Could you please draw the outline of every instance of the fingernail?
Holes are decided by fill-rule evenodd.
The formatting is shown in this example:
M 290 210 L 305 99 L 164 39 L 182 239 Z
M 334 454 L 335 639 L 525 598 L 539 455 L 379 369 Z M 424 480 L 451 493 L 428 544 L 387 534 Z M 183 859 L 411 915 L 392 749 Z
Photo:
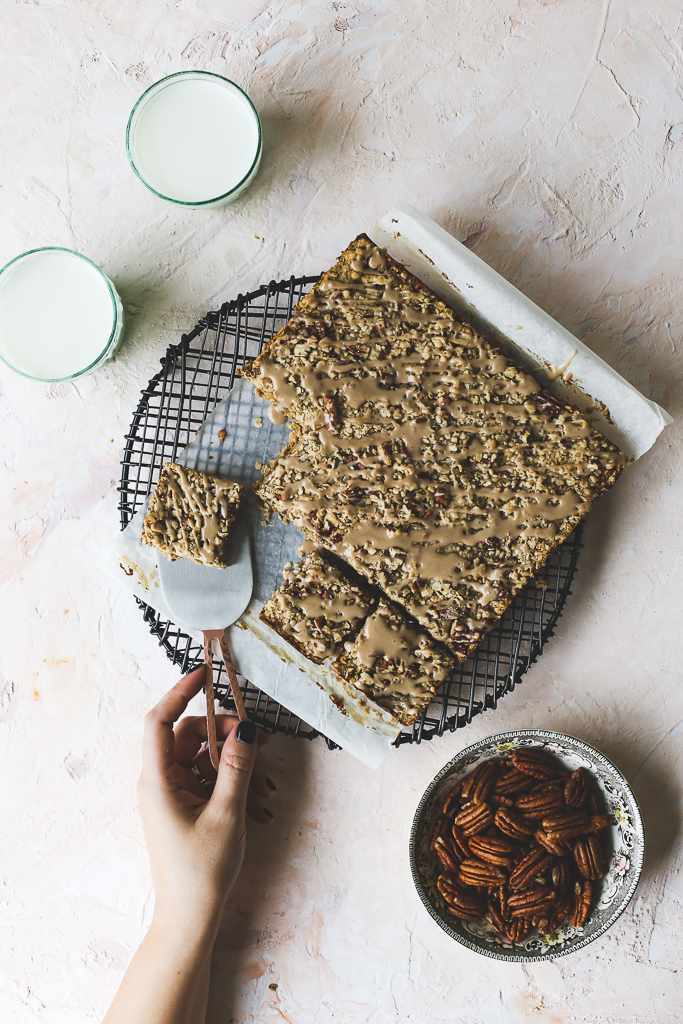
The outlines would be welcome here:
M 265 813 L 268 817 L 272 819 L 274 818 L 274 814 L 268 809 L 264 807 L 263 809 Z
M 273 781 L 268 777 L 266 775 L 265 780 L 265 781 L 268 787 L 273 791 L 277 791 L 277 788 Z
M 240 722 L 236 731 L 236 736 L 237 740 L 246 744 L 253 744 L 256 738 L 256 726 L 253 722 L 246 720 Z

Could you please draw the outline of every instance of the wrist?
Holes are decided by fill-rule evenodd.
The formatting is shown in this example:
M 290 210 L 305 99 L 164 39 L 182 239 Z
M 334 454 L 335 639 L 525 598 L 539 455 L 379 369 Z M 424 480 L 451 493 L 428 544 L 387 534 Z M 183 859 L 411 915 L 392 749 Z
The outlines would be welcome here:
M 185 949 L 194 947 L 199 950 L 204 948 L 210 951 L 214 943 L 223 909 L 224 901 L 210 900 L 203 900 L 184 895 L 180 896 L 167 896 L 157 896 L 150 930 L 178 943 Z

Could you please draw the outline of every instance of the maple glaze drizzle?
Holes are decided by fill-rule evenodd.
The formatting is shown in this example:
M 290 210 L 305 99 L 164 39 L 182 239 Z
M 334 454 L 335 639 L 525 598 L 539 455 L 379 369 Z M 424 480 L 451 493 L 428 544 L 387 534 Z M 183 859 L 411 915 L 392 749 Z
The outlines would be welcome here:
M 298 319 L 303 327 L 321 325 L 320 314 L 330 313 L 338 340 L 314 335 L 294 342 L 293 354 L 302 358 L 285 364 L 263 356 L 258 362 L 261 381 L 276 411 L 290 411 L 306 431 L 265 481 L 270 491 L 284 480 L 276 499 L 282 514 L 310 534 L 321 510 L 340 523 L 339 536 L 322 536 L 320 541 L 376 581 L 378 550 L 403 568 L 401 583 L 378 577 L 384 591 L 405 603 L 405 585 L 423 579 L 468 585 L 478 593 L 478 614 L 455 627 L 479 635 L 496 616 L 487 606 L 508 592 L 507 569 L 532 570 L 533 551 L 523 544 L 513 565 L 493 565 L 476 556 L 474 545 L 555 539 L 563 519 L 584 514 L 591 504 L 563 481 L 563 465 L 543 467 L 560 493 L 549 493 L 546 479 L 539 490 L 510 486 L 516 476 L 538 477 L 526 459 L 527 446 L 591 438 L 595 434 L 579 412 L 536 400 L 540 385 L 458 320 L 448 307 L 431 300 L 409 280 L 385 276 L 386 254 L 372 245 L 349 265 L 363 279 L 346 281 L 328 277 L 316 288 Z M 582 479 L 626 461 L 618 452 L 593 452 L 587 446 L 569 466 L 572 477 Z M 489 469 L 490 487 L 477 486 L 459 467 L 488 453 L 491 441 L 495 450 L 504 452 L 506 463 Z M 407 348 L 389 358 L 360 358 L 359 346 L 382 348 L 383 337 L 394 349 Z M 419 618 L 422 609 L 453 606 L 452 595 L 440 602 L 431 595 L 422 607 L 418 587 L 409 608 Z M 392 509 L 386 495 L 405 498 Z M 348 346 L 350 359 L 339 358 Z M 343 341 L 347 330 L 353 341 Z
M 179 543 L 189 552 L 193 550 L 187 535 L 194 535 L 195 546 L 202 561 L 208 564 L 215 562 L 225 541 L 226 535 L 225 530 L 221 531 L 221 520 L 226 521 L 231 518 L 231 507 L 234 503 L 235 484 L 214 478 L 216 493 L 215 499 L 217 512 L 208 506 L 212 496 L 204 489 L 196 489 L 183 466 L 173 464 L 174 472 L 167 472 L 168 493 L 173 495 L 173 514 L 165 517 L 161 522 L 174 543 Z M 193 514 L 190 522 L 182 522 L 187 518 L 187 508 Z

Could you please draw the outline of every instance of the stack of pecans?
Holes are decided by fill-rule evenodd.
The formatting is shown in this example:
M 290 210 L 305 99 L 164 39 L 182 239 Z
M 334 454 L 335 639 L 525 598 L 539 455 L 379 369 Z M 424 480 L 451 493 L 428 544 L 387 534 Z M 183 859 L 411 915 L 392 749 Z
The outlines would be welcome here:
M 516 749 L 508 758 L 483 761 L 451 790 L 433 830 L 430 850 L 444 868 L 436 883 L 453 917 L 471 921 L 487 917 L 500 937 L 514 943 L 523 940 L 535 926 L 545 935 L 555 931 L 568 917 L 570 925 L 578 929 L 586 923 L 593 899 L 593 883 L 607 873 L 607 862 L 597 834 L 612 823 L 611 816 L 598 813 L 598 803 L 589 772 L 584 767 L 570 773 L 541 748 L 525 747 Z

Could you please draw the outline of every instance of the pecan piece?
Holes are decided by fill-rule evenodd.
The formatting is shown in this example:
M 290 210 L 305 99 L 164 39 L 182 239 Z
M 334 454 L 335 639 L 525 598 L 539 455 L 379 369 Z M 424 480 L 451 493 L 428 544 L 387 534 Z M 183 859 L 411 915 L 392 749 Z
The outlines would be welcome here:
M 532 747 L 525 747 L 514 750 L 511 755 L 511 761 L 517 770 L 541 780 L 546 780 L 557 776 L 558 772 L 557 764 L 549 754 L 540 748 Z
M 480 859 L 509 870 L 513 866 L 515 847 L 506 840 L 488 836 L 473 836 L 469 843 L 471 854 Z
M 484 832 L 492 825 L 494 818 L 493 812 L 488 804 L 484 803 L 470 804 L 455 817 L 455 822 L 462 830 L 465 836 L 469 836 Z
M 471 857 L 470 845 L 461 828 L 454 823 L 451 832 L 454 850 L 460 862 Z
M 582 813 L 577 811 L 570 811 L 542 818 L 542 829 L 548 834 L 549 838 L 567 841 L 575 838 L 585 832 L 588 821 L 587 817 Z
M 612 815 L 591 815 L 586 830 L 587 833 L 597 833 L 612 824 Z
M 528 841 L 530 837 L 534 834 L 535 826 L 528 820 L 514 811 L 505 807 L 500 807 L 495 814 L 495 824 L 502 833 L 515 840 L 522 841 Z
M 440 835 L 432 843 L 432 851 L 439 859 L 447 871 L 457 874 L 459 866 L 459 859 L 454 848 L 452 839 L 445 835 Z
M 570 925 L 577 929 L 583 927 L 587 919 L 590 909 L 593 892 L 592 885 L 589 880 L 584 880 L 575 884 L 572 906 L 569 916 Z
M 505 883 L 506 877 L 495 865 L 476 859 L 471 859 L 461 862 L 457 880 L 464 886 L 486 887 L 499 886 Z
M 591 834 L 583 838 L 579 838 L 574 847 L 574 858 L 579 871 L 583 878 L 594 881 L 604 876 L 607 872 L 607 864 L 597 836 Z
M 479 764 L 465 780 L 462 789 L 462 799 L 463 803 L 471 802 L 475 804 L 485 802 L 493 790 L 498 773 L 496 764 L 490 760 Z
M 501 773 L 494 787 L 494 792 L 501 796 L 510 796 L 528 791 L 536 784 L 534 778 L 512 767 Z
M 564 809 L 564 797 L 561 789 L 556 787 L 548 787 L 544 791 L 524 794 L 517 799 L 516 808 L 523 816 L 534 819 L 543 819 Z
M 548 910 L 556 901 L 555 891 L 549 886 L 536 886 L 511 894 L 508 900 L 510 911 L 512 917 L 524 917 L 529 918 Z
M 586 801 L 589 794 L 589 779 L 588 774 L 585 768 L 579 767 L 572 774 L 565 784 L 564 793 L 565 800 L 568 806 L 572 808 L 580 808 Z
M 546 869 L 552 865 L 553 857 L 542 849 L 534 849 L 529 852 L 516 866 L 509 879 L 509 884 L 512 889 L 528 889 L 537 877 L 543 874 Z
M 324 419 L 330 433 L 335 435 L 338 431 L 339 423 L 334 395 L 330 394 L 323 395 L 323 405 Z

